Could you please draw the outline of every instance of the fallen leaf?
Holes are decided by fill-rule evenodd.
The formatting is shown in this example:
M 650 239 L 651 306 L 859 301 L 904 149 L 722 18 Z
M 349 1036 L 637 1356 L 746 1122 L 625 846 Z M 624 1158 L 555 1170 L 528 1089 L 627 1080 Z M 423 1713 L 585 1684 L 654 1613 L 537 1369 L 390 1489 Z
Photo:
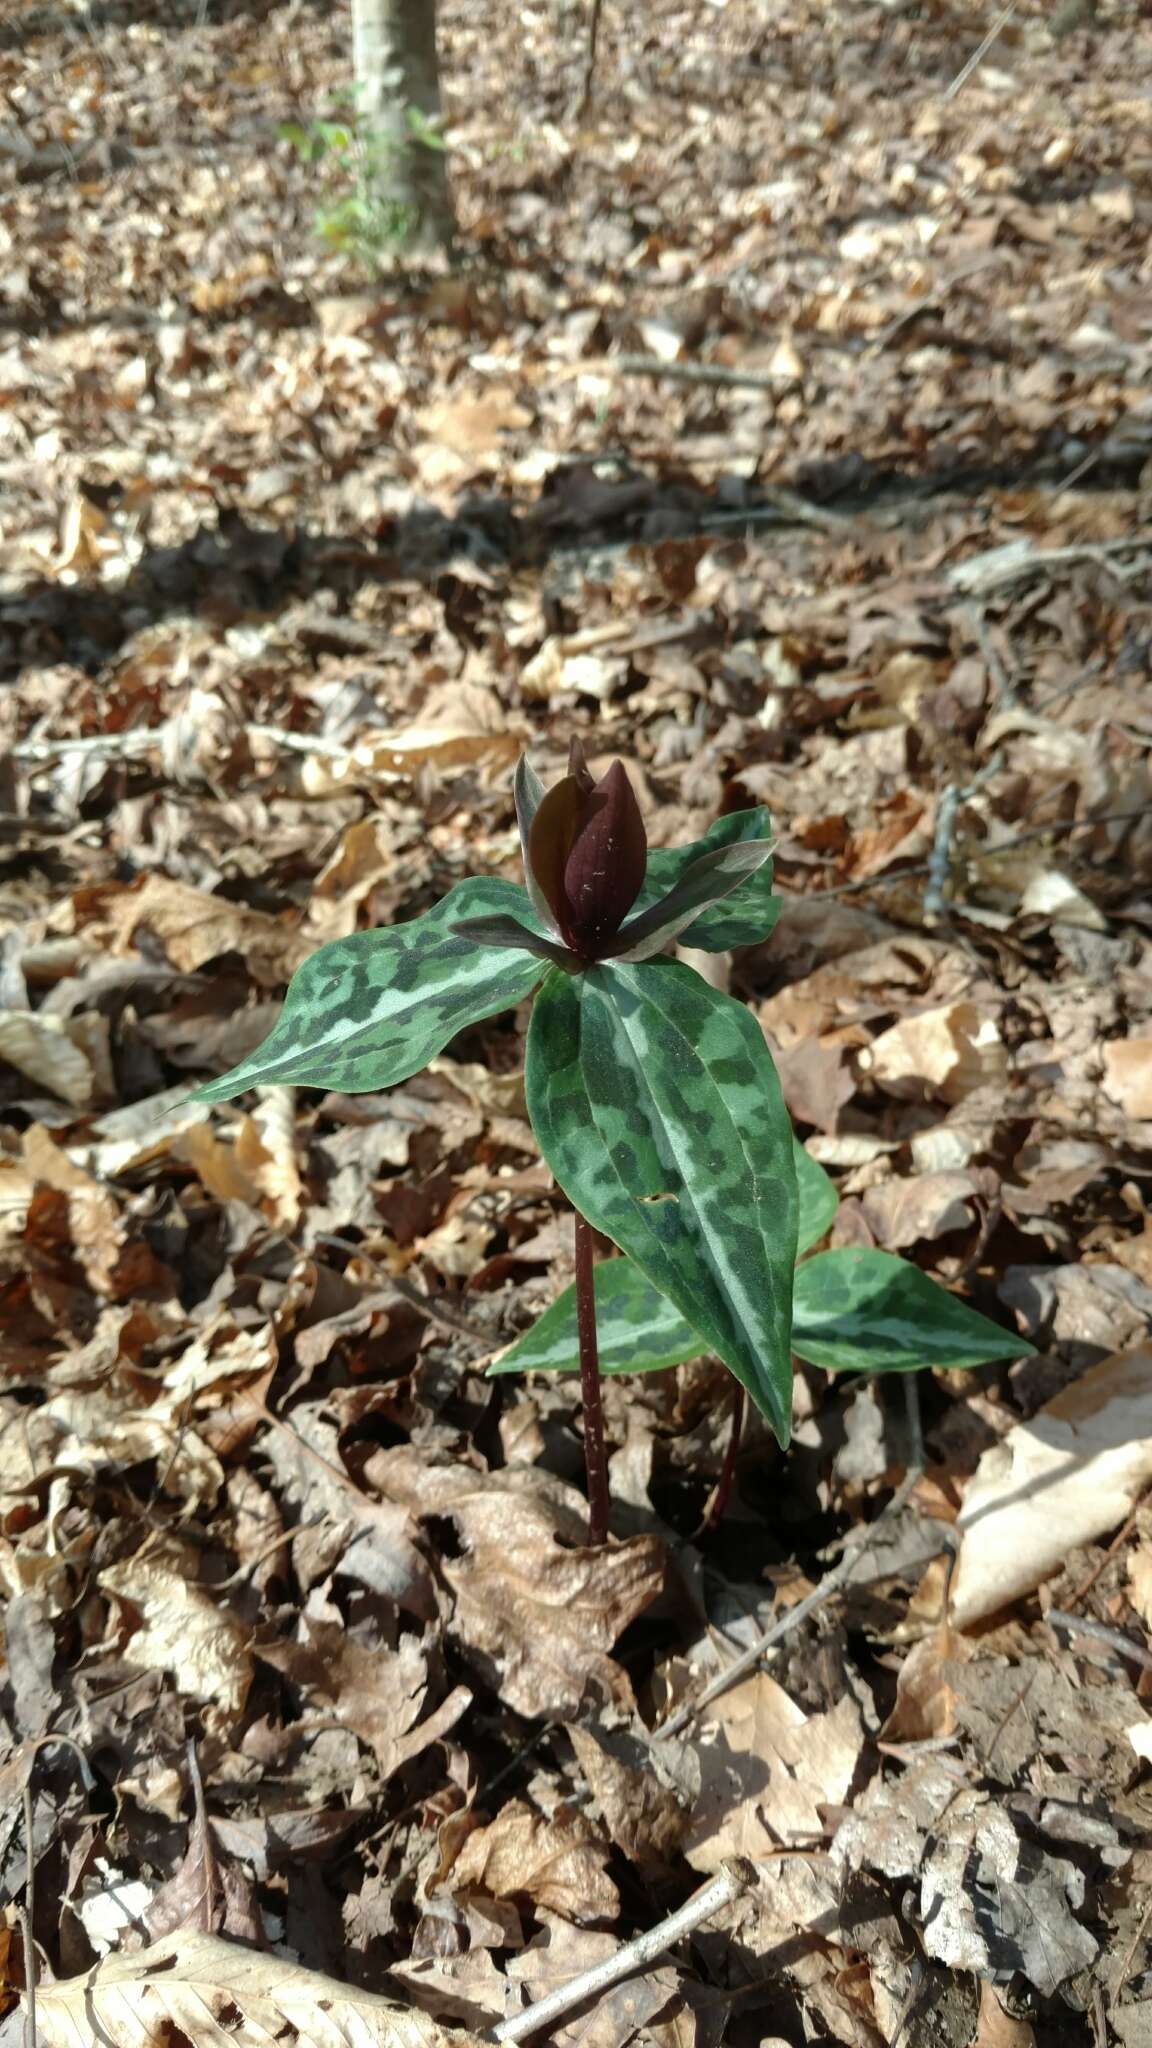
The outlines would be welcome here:
M 100 1588 L 123 1604 L 127 1623 L 126 1660 L 136 1667 L 167 1672 L 180 1690 L 205 1703 L 205 1725 L 223 1732 L 231 1727 L 242 1712 L 252 1680 L 253 1666 L 247 1630 L 228 1608 L 171 1567 L 144 1556 L 107 1566 L 99 1575 Z
M 980 2001 L 977 2030 L 970 2048 L 1035 2048 L 1035 2031 L 1030 2022 L 1012 2015 L 1006 2011 L 993 1987 L 985 1981 L 980 1984 Z
M 519 1714 L 574 1719 L 587 1705 L 609 1699 L 631 1705 L 631 1690 L 624 1672 L 606 1653 L 626 1626 L 656 1598 L 665 1577 L 661 1545 L 649 1535 L 595 1549 L 586 1548 L 586 1504 L 577 1492 L 537 1468 L 516 1467 L 486 1475 L 428 1461 L 402 1449 L 375 1454 L 366 1464 L 366 1476 L 382 1493 L 404 1500 L 414 1512 L 452 1518 L 462 1554 L 442 1557 L 440 1568 L 455 1598 L 449 1628 L 484 1677 Z
M 70 1026 L 74 1022 L 53 1015 L 24 1011 L 0 1010 L 0 1061 L 5 1061 L 36 1084 L 80 1110 L 90 1105 L 95 1095 L 95 1077 L 91 1061 Z
M 1145 1346 L 1110 1356 L 1093 1367 L 985 1453 L 964 1494 L 958 1523 L 963 1539 L 951 1592 L 950 1615 L 957 1627 L 967 1627 L 1030 1591 L 1063 1566 L 1069 1552 L 1120 1525 L 1152 1477 L 1152 1348 Z
M 957 1002 L 919 1013 L 891 1027 L 858 1053 L 859 1064 L 885 1091 L 902 1098 L 918 1100 L 936 1095 L 949 1104 L 958 1102 L 979 1087 L 1004 1084 L 1009 1068 L 1008 1054 L 994 1019 L 972 1002 Z
M 1104 1091 L 1127 1115 L 1139 1121 L 1152 1120 L 1152 1037 L 1107 1040 L 1103 1048 L 1104 1069 L 1103 1082 Z
M 619 1893 L 606 1871 L 608 1847 L 582 1815 L 561 1811 L 547 1819 L 517 1799 L 504 1804 L 494 1821 L 467 1836 L 451 1874 L 451 1887 L 456 1894 L 474 1886 L 494 1897 L 512 1899 L 522 1897 L 578 1926 L 614 1918 L 619 1906 Z
M 276 1954 L 245 1948 L 203 1932 L 184 1930 L 135 1954 L 111 1956 L 83 1975 L 40 1987 L 37 1998 L 38 2032 L 43 2048 L 77 2048 L 98 2038 L 102 2048 L 154 2048 L 159 2040 L 226 2041 L 233 2048 L 350 2048 L 450 2048 L 481 2048 L 475 2036 L 455 2031 L 449 2037 L 424 2014 L 288 1962 Z
M 828 1712 L 809 1715 L 766 1672 L 758 1671 L 723 1694 L 708 1711 L 699 1742 L 701 1788 L 684 1852 L 694 1869 L 713 1874 L 731 1855 L 765 1859 L 782 1845 L 801 1846 L 823 1833 L 822 1806 L 838 1806 L 845 1801 L 858 1765 L 864 1738 L 858 1704 L 847 1694 Z

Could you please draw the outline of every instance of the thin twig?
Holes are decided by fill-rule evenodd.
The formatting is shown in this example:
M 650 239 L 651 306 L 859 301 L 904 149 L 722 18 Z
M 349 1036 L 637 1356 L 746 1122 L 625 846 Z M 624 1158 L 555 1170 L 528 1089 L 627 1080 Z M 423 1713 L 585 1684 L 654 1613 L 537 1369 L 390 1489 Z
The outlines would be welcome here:
M 1122 1656 L 1136 1663 L 1146 1670 L 1152 1670 L 1152 1652 L 1136 1643 L 1121 1630 L 1098 1621 L 1055 1609 L 1049 1609 L 1045 1617 L 1050 1626 L 1071 1634 L 1080 1634 L 1102 1642 Z
M 587 49 L 580 93 L 575 108 L 576 118 L 580 118 L 586 113 L 591 102 L 596 62 L 602 6 L 602 0 L 591 0 Z
M 960 785 L 947 783 L 938 798 L 933 844 L 927 865 L 927 877 L 922 904 L 925 925 L 947 918 L 950 908 L 945 892 L 950 873 L 952 838 L 961 800 Z
M 22 1790 L 22 1805 L 26 1852 L 26 1876 L 23 1901 L 20 1911 L 22 1937 L 26 2004 L 24 2036 L 25 2048 L 37 2048 L 37 1996 L 38 1964 L 34 1938 L 35 1880 L 34 1816 L 32 1793 L 32 1758 L 26 1773 Z
M 745 1390 L 739 1383 L 733 1382 L 734 1395 L 728 1441 L 716 1487 L 708 1507 L 700 1533 L 705 1533 L 717 1527 L 722 1520 L 730 1498 L 738 1460 L 745 1410 Z
M 746 388 L 779 392 L 791 379 L 784 376 L 714 364 L 641 355 L 626 354 L 608 358 L 606 367 L 619 376 L 650 376 L 722 388 Z
M 948 102 L 956 97 L 1015 12 L 1017 0 L 1009 0 L 975 51 L 943 93 L 943 101 Z
M 969 593 L 980 594 L 1038 576 L 1049 576 L 1054 570 L 1087 562 L 1105 568 L 1121 582 L 1132 581 L 1142 570 L 1152 553 L 1146 541 L 1129 536 L 1112 542 L 1074 544 L 1050 549 L 1026 551 L 1011 543 L 960 563 L 948 573 L 948 580 L 953 586 Z M 1141 561 L 1123 567 L 1116 558 L 1134 551 L 1142 557 Z
M 594 1281 L 594 1242 L 592 1229 L 578 1209 L 575 1213 L 575 1284 L 582 1409 L 582 1426 L 589 1501 L 589 1546 L 598 1547 L 607 1542 L 610 1501 L 604 1431 L 602 1392 L 599 1370 Z
M 518 2042 L 662 1956 L 684 1936 L 714 1916 L 759 1882 L 754 1865 L 741 1859 L 732 1859 L 711 1882 L 704 1886 L 675 1913 L 604 1960 L 520 2012 L 509 2016 L 495 2027 L 490 2038 L 496 2042 Z
M 994 845 L 981 844 L 961 849 L 962 857 L 971 860 L 992 858 L 1015 851 L 1020 845 L 1054 836 L 1066 836 L 1109 823 L 1145 819 L 1148 814 L 1146 806 L 1114 811 L 1087 818 L 1055 821 L 1022 832 Z M 870 876 L 806 893 L 813 900 L 857 894 L 878 887 L 892 886 L 930 873 L 932 861 L 926 860 L 900 867 L 888 874 Z
M 901 1512 L 923 1472 L 921 1467 L 913 1465 L 881 1515 L 870 1525 L 860 1542 L 848 1551 L 809 1594 L 775 1621 L 754 1643 L 713 1678 L 696 1699 L 681 1706 L 653 1731 L 653 1741 L 678 1734 L 709 1704 L 756 1667 L 763 1657 L 850 1580 L 857 1564 L 878 1539 L 885 1526 Z

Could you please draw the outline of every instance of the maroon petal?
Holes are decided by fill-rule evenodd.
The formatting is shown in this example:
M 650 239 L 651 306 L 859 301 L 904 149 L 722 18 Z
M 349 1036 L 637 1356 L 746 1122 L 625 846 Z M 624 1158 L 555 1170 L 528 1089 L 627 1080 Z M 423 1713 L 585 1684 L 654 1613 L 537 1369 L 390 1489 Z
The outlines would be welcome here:
M 564 885 L 565 870 L 588 801 L 575 776 L 570 774 L 545 793 L 539 803 L 528 834 L 526 865 L 558 928 L 567 941 L 567 902 Z
M 597 957 L 600 948 L 610 942 L 639 893 L 644 879 L 647 854 L 646 833 L 639 807 L 623 765 L 616 761 L 582 803 L 580 820 L 562 871 L 564 910 L 560 920 L 569 944 L 587 957 Z

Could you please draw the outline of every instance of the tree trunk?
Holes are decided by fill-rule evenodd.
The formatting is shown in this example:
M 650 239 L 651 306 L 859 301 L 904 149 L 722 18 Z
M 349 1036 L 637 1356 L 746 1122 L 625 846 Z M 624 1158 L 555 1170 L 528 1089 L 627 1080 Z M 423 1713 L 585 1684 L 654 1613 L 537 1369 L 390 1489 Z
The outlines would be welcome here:
M 453 239 L 454 219 L 443 149 L 421 139 L 422 127 L 438 135 L 440 104 L 435 0 L 352 0 L 354 66 L 360 130 L 373 154 L 377 194 L 411 215 L 413 243 L 427 247 L 449 247 Z

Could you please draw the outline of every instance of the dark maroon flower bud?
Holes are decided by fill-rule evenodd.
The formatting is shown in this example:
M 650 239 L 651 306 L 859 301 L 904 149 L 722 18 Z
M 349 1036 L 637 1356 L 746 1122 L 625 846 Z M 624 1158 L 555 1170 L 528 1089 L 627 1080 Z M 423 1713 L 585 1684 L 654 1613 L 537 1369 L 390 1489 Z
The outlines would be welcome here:
M 559 934 L 574 953 L 589 961 L 603 956 L 640 891 L 645 875 L 648 842 L 640 810 L 623 765 L 616 761 L 600 781 L 594 784 L 586 767 L 580 742 L 572 741 L 568 775 L 541 798 L 528 834 L 526 857 L 532 880 L 550 910 Z

